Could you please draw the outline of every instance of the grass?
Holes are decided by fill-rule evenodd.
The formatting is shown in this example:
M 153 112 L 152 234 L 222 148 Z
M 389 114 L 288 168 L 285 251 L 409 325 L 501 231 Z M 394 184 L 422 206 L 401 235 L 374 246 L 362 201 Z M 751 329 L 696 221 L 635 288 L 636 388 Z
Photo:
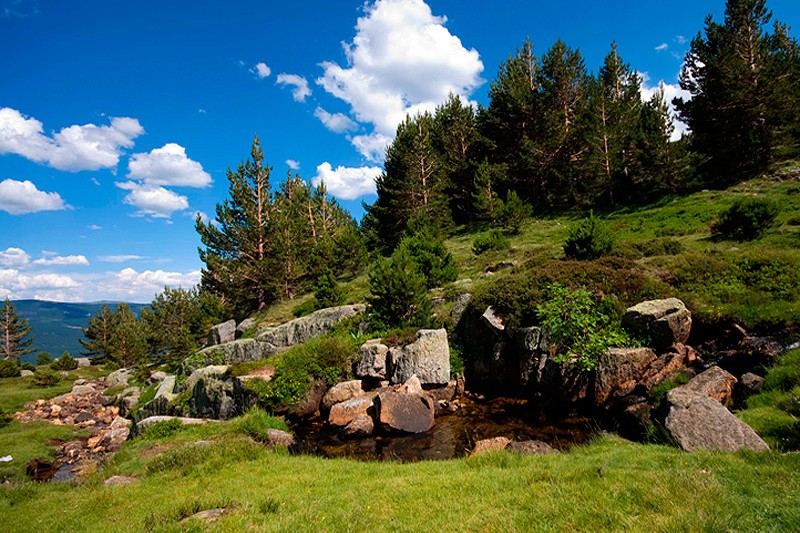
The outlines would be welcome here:
M 193 444 L 186 431 L 166 448 L 158 443 L 134 441 L 125 446 L 138 449 L 119 454 L 113 465 L 80 487 L 27 484 L 0 490 L 0 508 L 6 529 L 16 531 L 93 530 L 146 531 L 183 531 L 190 527 L 179 520 L 199 510 L 223 506 L 231 510 L 214 525 L 219 531 L 410 531 L 433 530 L 464 531 L 695 531 L 752 530 L 793 531 L 800 525 L 800 455 L 686 453 L 665 446 L 637 445 L 610 436 L 566 454 L 538 457 L 517 456 L 504 452 L 450 461 L 407 464 L 357 462 L 288 455 L 283 451 L 271 451 L 240 435 Z M 102 479 L 118 472 L 138 476 L 141 483 L 106 488 Z M 191 438 L 209 437 L 197 429 Z
M 33 385 L 32 378 L 0 378 L 0 409 L 9 412 L 15 412 L 21 410 L 25 404 L 40 399 L 48 399 L 68 392 L 72 389 L 74 380 L 79 379 L 95 379 L 108 373 L 102 366 L 90 366 L 73 370 L 57 384 L 51 387 L 38 387 Z
M 0 463 L 0 484 L 9 481 L 20 482 L 26 480 L 25 471 L 27 462 L 34 458 L 48 459 L 52 460 L 55 455 L 55 450 L 47 444 L 53 441 L 67 441 L 82 433 L 71 427 L 63 426 L 56 426 L 44 421 L 36 421 L 25 424 L 15 420 L 0 430 L 0 456 L 10 455 L 13 461 L 6 463 Z

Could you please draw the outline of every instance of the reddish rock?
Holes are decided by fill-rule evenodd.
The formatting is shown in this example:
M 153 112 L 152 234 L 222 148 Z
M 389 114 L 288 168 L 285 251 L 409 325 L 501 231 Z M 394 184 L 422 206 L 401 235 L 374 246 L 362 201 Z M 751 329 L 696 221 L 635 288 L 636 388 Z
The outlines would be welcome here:
M 650 348 L 610 348 L 599 360 L 596 367 L 595 388 L 595 404 L 602 405 L 615 396 L 623 396 L 631 392 L 636 386 L 650 363 L 657 359 L 654 352 Z
M 727 406 L 731 403 L 733 387 L 738 381 L 733 375 L 717 366 L 714 366 L 691 379 L 688 383 L 678 388 L 684 389 L 704 395 Z
M 308 418 L 313 416 L 319 411 L 320 403 L 328 388 L 325 382 L 321 380 L 314 380 L 309 386 L 308 392 L 305 397 L 298 406 L 291 410 L 291 415 L 301 418 Z
M 421 433 L 428 431 L 434 426 L 435 405 L 432 399 L 425 395 L 416 391 L 414 386 L 402 385 L 378 393 L 375 399 L 376 417 L 381 426 L 384 430 L 392 432 Z
M 343 429 L 342 433 L 344 436 L 356 438 L 365 437 L 371 435 L 374 431 L 374 420 L 367 414 L 359 414 Z
M 535 440 L 528 440 L 530 441 L 510 442 L 505 449 L 510 452 L 526 455 L 542 455 L 558 453 L 559 452 L 543 441 Z
M 330 410 L 333 405 L 353 399 L 364 394 L 361 380 L 351 380 L 353 381 L 342 382 L 335 385 L 326 392 L 322 399 L 320 407 L 324 412 Z
M 471 455 L 477 455 L 488 452 L 503 450 L 510 444 L 511 440 L 503 436 L 477 441 Z
M 622 326 L 635 335 L 639 335 L 651 339 L 658 350 L 668 349 L 674 343 L 684 343 L 688 340 L 692 323 L 691 313 L 682 301 L 675 298 L 642 302 L 626 310 L 622 319 Z
M 329 424 L 339 427 L 344 427 L 351 423 L 354 419 L 360 415 L 368 415 L 368 411 L 373 405 L 373 401 L 374 395 L 362 396 L 338 403 L 332 406 L 329 413 L 328 420 Z
M 676 372 L 684 367 L 685 355 L 680 353 L 669 353 L 661 356 L 657 359 L 649 366 L 640 382 L 648 391 L 663 381 Z

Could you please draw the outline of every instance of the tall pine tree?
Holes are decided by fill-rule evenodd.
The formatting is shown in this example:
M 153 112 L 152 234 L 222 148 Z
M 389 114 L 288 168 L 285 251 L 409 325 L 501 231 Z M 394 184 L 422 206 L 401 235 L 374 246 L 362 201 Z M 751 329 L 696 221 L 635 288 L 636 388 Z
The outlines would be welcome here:
M 0 355 L 5 360 L 18 360 L 24 355 L 36 350 L 29 348 L 33 341 L 32 331 L 27 321 L 17 314 L 12 303 L 7 296 L 0 311 Z

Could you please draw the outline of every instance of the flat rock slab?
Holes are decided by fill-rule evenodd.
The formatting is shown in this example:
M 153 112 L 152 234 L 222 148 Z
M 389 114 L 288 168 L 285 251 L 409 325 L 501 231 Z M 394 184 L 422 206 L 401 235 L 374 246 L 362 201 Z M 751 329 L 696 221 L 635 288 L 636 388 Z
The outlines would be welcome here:
M 737 418 L 720 403 L 703 394 L 680 387 L 670 391 L 667 395 L 667 399 L 671 406 L 665 425 L 671 436 L 682 449 L 689 452 L 700 451 L 736 451 L 741 450 L 766 451 L 770 448 L 747 424 Z

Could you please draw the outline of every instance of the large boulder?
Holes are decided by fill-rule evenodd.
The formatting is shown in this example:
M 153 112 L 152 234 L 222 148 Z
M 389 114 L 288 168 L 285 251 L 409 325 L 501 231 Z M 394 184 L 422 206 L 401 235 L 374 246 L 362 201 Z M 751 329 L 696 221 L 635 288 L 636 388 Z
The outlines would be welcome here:
M 381 339 L 373 339 L 364 343 L 359 350 L 359 361 L 355 373 L 357 377 L 364 379 L 385 380 L 387 371 L 387 357 L 389 349 L 386 345 L 382 344 Z
M 627 309 L 622 318 L 622 326 L 631 333 L 651 340 L 655 348 L 660 351 L 664 350 L 676 343 L 684 343 L 688 340 L 692 323 L 691 313 L 682 301 L 676 298 L 646 301 Z
M 602 405 L 612 398 L 627 395 L 637 386 L 646 369 L 656 358 L 655 352 L 648 348 L 611 348 L 599 358 L 596 368 L 595 381 L 595 394 L 594 398 L 597 405 Z
M 660 355 L 647 369 L 640 382 L 646 390 L 650 391 L 654 387 L 683 368 L 684 368 L 685 355 L 681 353 L 674 352 Z
M 707 370 L 696 376 L 679 388 L 684 389 L 704 395 L 727 406 L 731 403 L 733 392 L 733 387 L 738 381 L 736 377 L 716 365 Z
M 481 316 L 482 323 L 491 331 L 496 335 L 499 335 L 505 332 L 505 326 L 501 317 L 497 315 L 493 307 L 489 306 Z
M 122 387 L 127 387 L 129 382 L 135 376 L 135 369 L 122 368 L 112 372 L 104 378 L 104 383 L 107 388 Z
M 159 385 L 156 391 L 155 398 L 164 398 L 167 402 L 171 402 L 177 395 L 175 392 L 176 380 L 176 376 L 172 375 L 166 377 Z
M 233 319 L 214 326 L 208 331 L 206 346 L 214 346 L 228 343 L 235 340 L 236 328 L 236 323 Z
M 581 402 L 590 398 L 590 373 L 583 371 L 573 359 L 562 362 L 556 362 L 551 357 L 545 360 L 538 389 L 538 393 L 541 399 L 547 407 L 561 409 L 573 404 Z
M 375 393 L 368 395 L 364 395 L 347 400 L 336 404 L 331 407 L 328 417 L 329 424 L 336 427 L 344 427 L 350 425 L 355 419 L 361 415 L 368 415 L 371 407 L 372 409 Z
M 235 332 L 235 336 L 237 339 L 241 337 L 249 330 L 257 325 L 256 320 L 252 318 L 245 319 L 236 326 Z
M 169 416 L 156 415 L 148 417 L 139 421 L 132 426 L 131 432 L 134 436 L 140 434 L 141 432 L 157 423 L 173 420 L 178 420 L 183 425 L 203 425 L 209 423 L 207 419 L 187 417 Z
M 385 431 L 407 433 L 423 433 L 429 431 L 434 425 L 435 406 L 433 400 L 423 393 L 419 381 L 412 377 L 406 384 L 400 385 L 378 392 L 374 401 L 377 421 Z
M 227 366 L 208 366 L 194 371 L 186 381 L 185 390 L 191 391 L 191 396 L 188 402 L 189 415 L 200 418 L 227 419 L 243 414 L 246 408 L 247 396 L 240 381 L 231 375 Z
M 392 383 L 404 383 L 415 375 L 422 384 L 433 385 L 443 385 L 448 383 L 450 379 L 450 355 L 446 329 L 440 329 L 438 330 L 419 330 L 415 341 L 407 345 L 400 347 L 391 348 L 388 353 L 389 366 L 390 370 L 389 378 Z
M 342 382 L 335 385 L 328 390 L 323 397 L 320 406 L 323 411 L 330 411 L 333 405 L 346 401 L 364 394 L 361 380 L 350 380 L 352 381 Z
M 689 452 L 706 450 L 727 451 L 735 451 L 744 449 L 756 451 L 766 451 L 770 448 L 747 424 L 737 418 L 720 403 L 701 393 L 681 387 L 669 391 L 666 398 L 671 406 L 664 425 L 671 436 L 682 449 Z
M 334 326 L 344 320 L 362 313 L 365 309 L 364 304 L 356 304 L 323 309 L 314 312 L 307 316 L 301 317 L 276 327 L 259 328 L 256 337 L 258 341 L 272 346 L 278 351 L 284 351 L 297 344 L 304 343 L 311 339 L 325 334 Z
M 450 316 L 454 324 L 458 325 L 471 300 L 472 297 L 470 293 L 465 293 L 458 296 L 451 311 Z
M 242 339 L 220 345 L 212 346 L 203 349 L 183 361 L 182 365 L 184 373 L 190 373 L 199 368 L 210 365 L 228 365 L 239 362 L 254 362 L 278 352 L 269 345 L 260 343 L 253 339 Z

